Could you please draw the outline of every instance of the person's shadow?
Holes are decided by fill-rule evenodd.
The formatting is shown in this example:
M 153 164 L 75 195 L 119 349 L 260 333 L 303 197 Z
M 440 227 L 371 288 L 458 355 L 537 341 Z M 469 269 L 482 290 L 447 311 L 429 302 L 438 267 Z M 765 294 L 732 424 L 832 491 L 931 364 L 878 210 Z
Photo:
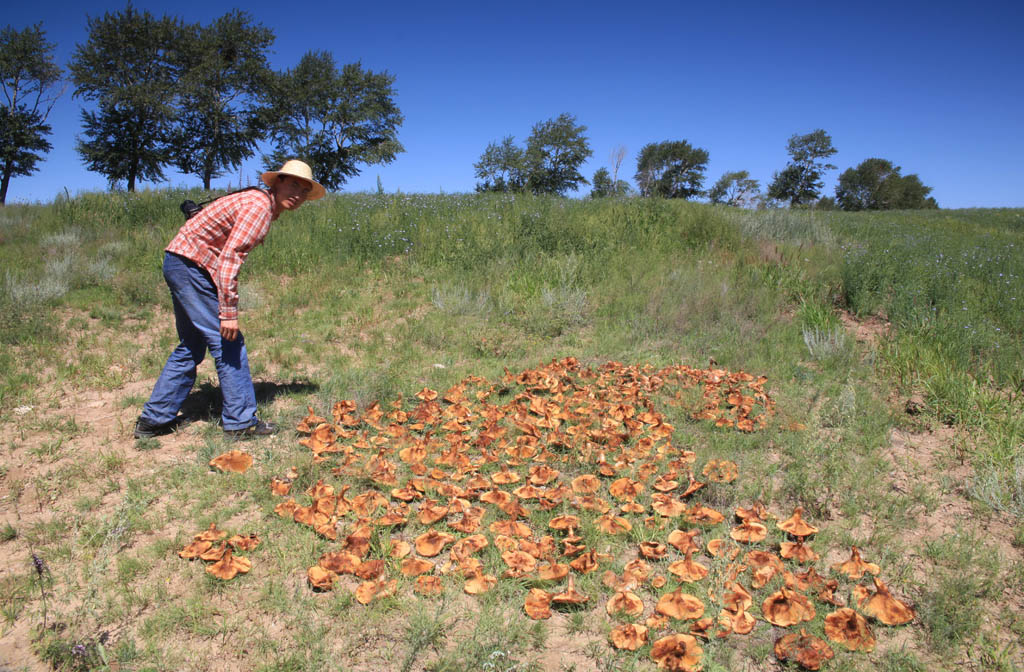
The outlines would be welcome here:
M 223 402 L 220 387 L 208 382 L 204 382 L 192 389 L 181 408 L 179 417 L 186 422 L 204 421 L 213 422 L 219 422 L 222 412 Z M 313 393 L 319 390 L 319 384 L 308 382 L 301 382 L 279 383 L 267 381 L 255 381 L 254 386 L 257 405 L 264 406 L 270 403 L 278 396 L 284 394 L 304 394 Z

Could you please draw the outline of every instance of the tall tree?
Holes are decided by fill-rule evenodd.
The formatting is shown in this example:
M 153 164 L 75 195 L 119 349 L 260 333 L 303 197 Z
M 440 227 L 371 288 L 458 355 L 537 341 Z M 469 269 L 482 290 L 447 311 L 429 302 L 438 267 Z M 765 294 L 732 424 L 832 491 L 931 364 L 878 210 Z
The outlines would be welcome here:
M 181 21 L 165 16 L 158 19 L 147 11 L 139 12 L 129 4 L 122 12 L 105 14 L 100 18 L 90 17 L 87 22 L 89 33 L 86 43 L 77 46 L 69 67 L 75 87 L 74 96 L 96 103 L 97 109 L 81 111 L 84 131 L 76 147 L 89 170 L 103 174 L 112 185 L 124 179 L 129 191 L 134 191 L 139 180 L 160 181 L 164 179 L 163 170 L 172 160 L 171 146 L 177 99 L 176 83 L 181 70 L 178 46 L 183 38 Z
M 855 168 L 849 168 L 840 175 L 835 191 L 838 204 L 844 210 L 855 211 L 862 210 L 917 209 L 938 208 L 937 204 L 933 198 L 927 197 L 932 188 L 924 186 L 916 174 L 900 175 L 901 168 L 884 159 L 878 158 L 870 158 L 865 160 Z
M 475 176 L 483 181 L 476 184 L 476 190 L 480 192 L 521 192 L 525 190 L 527 176 L 525 156 L 525 151 L 515 144 L 513 136 L 508 136 L 500 143 L 489 143 L 479 161 L 474 164 Z
M 660 196 L 666 198 L 682 198 L 687 199 L 701 194 L 705 171 L 709 158 L 708 152 L 704 149 L 694 147 L 685 140 L 681 141 L 667 141 L 645 145 L 638 156 L 635 180 L 642 196 Z
M 629 194 L 631 190 L 630 185 L 624 180 L 619 180 L 614 178 L 612 173 L 606 167 L 601 167 L 596 170 L 592 178 L 592 188 L 590 196 L 593 198 L 597 198 L 613 196 L 625 196 Z
M 363 69 L 360 63 L 347 64 L 339 71 L 332 55 L 325 51 L 311 51 L 304 55 L 296 67 L 276 76 L 267 117 L 275 151 L 263 157 L 267 167 L 275 168 L 288 158 L 299 158 L 310 164 L 317 179 L 327 188 L 336 189 L 360 172 L 359 164 L 389 164 L 404 149 L 396 137 L 403 118 L 394 100 L 394 77 L 386 72 L 376 73 Z
M 62 69 L 55 64 L 53 57 L 54 45 L 46 40 L 40 23 L 18 31 L 7 25 L 0 33 L 0 92 L 3 98 L 0 102 L 0 205 L 5 204 L 11 177 L 33 174 L 41 157 L 53 147 L 46 138 L 51 132 L 51 127 L 46 122 L 51 109 L 63 91 L 61 84 Z
M 196 175 L 202 180 L 204 189 L 210 189 L 212 179 L 239 167 L 244 160 L 253 155 L 261 128 L 260 101 L 270 86 L 271 71 L 267 62 L 267 52 L 274 40 L 273 32 L 257 23 L 245 12 L 234 10 L 216 19 L 210 26 L 191 25 L 186 28 L 179 44 L 180 63 L 183 73 L 180 83 L 179 113 L 171 146 L 175 165 L 184 173 Z
M 593 154 L 585 134 L 586 126 L 577 125 L 574 115 L 564 113 L 555 118 L 535 124 L 526 144 L 525 159 L 528 173 L 527 187 L 535 193 L 562 194 L 588 182 L 579 171 L 580 166 Z
M 782 201 L 787 201 L 793 206 L 812 203 L 817 200 L 823 185 L 822 177 L 826 170 L 835 170 L 836 166 L 823 161 L 837 152 L 828 133 L 821 128 L 804 135 L 793 135 L 789 140 L 787 147 L 791 160 L 781 172 L 776 172 L 767 191 L 768 197 Z
M 741 207 L 751 207 L 757 203 L 760 187 L 758 180 L 750 178 L 747 170 L 724 173 L 708 192 L 708 198 L 713 203 L 723 203 L 730 206 Z

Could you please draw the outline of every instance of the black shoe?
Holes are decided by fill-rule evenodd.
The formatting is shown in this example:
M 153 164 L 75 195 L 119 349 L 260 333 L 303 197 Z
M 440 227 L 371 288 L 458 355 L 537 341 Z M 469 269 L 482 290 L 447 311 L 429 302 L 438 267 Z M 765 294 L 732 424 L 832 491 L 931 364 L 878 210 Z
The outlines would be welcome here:
M 260 420 L 255 424 L 245 428 L 234 430 L 224 430 L 225 436 L 231 439 L 238 440 L 272 435 L 278 433 L 278 426 Z
M 170 422 L 163 424 L 154 424 L 147 421 L 140 417 L 137 421 L 134 429 L 133 436 L 136 439 L 150 438 L 167 435 L 173 432 L 179 425 L 179 420 L 176 418 Z

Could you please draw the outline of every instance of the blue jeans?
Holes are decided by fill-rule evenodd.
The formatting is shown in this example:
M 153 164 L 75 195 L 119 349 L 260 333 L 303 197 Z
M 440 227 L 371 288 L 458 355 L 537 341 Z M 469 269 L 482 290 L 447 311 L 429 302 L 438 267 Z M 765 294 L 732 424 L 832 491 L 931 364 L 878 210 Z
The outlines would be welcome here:
M 197 365 L 203 360 L 208 348 L 215 362 L 223 398 L 222 425 L 225 430 L 243 429 L 256 424 L 256 401 L 243 337 L 240 332 L 234 342 L 221 338 L 217 289 L 207 271 L 190 260 L 172 253 L 165 253 L 163 273 L 171 292 L 178 334 L 180 342 L 169 358 L 140 417 L 151 424 L 162 425 L 173 421 L 195 382 Z

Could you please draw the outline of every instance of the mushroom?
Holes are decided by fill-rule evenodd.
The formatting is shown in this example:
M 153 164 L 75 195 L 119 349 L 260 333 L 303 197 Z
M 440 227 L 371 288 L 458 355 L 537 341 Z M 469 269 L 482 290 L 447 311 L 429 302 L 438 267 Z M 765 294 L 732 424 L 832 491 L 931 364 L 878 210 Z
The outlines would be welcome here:
M 209 465 L 223 471 L 229 471 L 237 473 L 243 473 L 249 469 L 253 463 L 253 457 L 247 453 L 239 450 L 231 450 L 216 457 L 210 460 Z
M 688 548 L 686 552 L 685 559 L 676 561 L 670 564 L 667 569 L 671 573 L 679 577 L 682 581 L 689 582 L 699 581 L 705 577 L 709 571 L 707 567 L 697 562 L 692 559 L 693 548 Z
M 639 543 L 639 554 L 646 559 L 657 560 L 664 558 L 667 552 L 667 547 L 663 544 L 653 541 L 647 541 Z
M 549 618 L 552 614 L 550 607 L 551 599 L 551 595 L 542 589 L 535 588 L 530 589 L 525 600 L 524 609 L 528 617 L 534 620 L 543 620 Z
M 725 518 L 721 513 L 711 508 L 700 505 L 696 505 L 685 512 L 685 518 L 688 522 L 714 525 L 723 522 Z
M 418 519 L 421 524 L 428 526 L 446 517 L 449 512 L 449 507 L 441 506 L 437 504 L 434 500 L 427 499 L 418 507 Z
M 651 650 L 651 657 L 657 664 L 659 669 L 664 669 L 677 672 L 694 672 L 699 669 L 703 651 L 695 637 L 685 634 L 672 634 L 657 640 L 653 644 Z
M 842 644 L 852 651 L 860 650 L 866 652 L 872 651 L 876 643 L 865 618 L 849 607 L 841 608 L 825 617 L 824 624 L 825 635 L 831 640 Z
M 889 626 L 902 625 L 911 621 L 915 616 L 914 610 L 908 605 L 892 596 L 888 588 L 879 578 L 873 577 L 876 593 L 866 599 L 866 606 L 864 603 L 865 599 L 859 599 L 858 604 L 867 615 L 872 617 L 884 624 Z
M 687 619 L 698 619 L 703 615 L 705 607 L 700 599 L 692 595 L 682 593 L 680 589 L 662 595 L 656 606 L 655 611 L 678 620 Z
M 736 612 L 745 611 L 752 605 L 752 595 L 739 584 L 733 581 L 727 581 L 724 585 L 725 592 L 723 595 L 723 605 L 725 609 Z
M 682 553 L 699 550 L 699 546 L 694 539 L 701 533 L 698 529 L 686 531 L 676 529 L 670 534 L 667 540 L 669 544 L 673 546 Z
M 764 522 L 770 514 L 764 505 L 759 501 L 755 501 L 750 508 L 746 509 L 739 507 L 735 510 L 736 517 L 742 522 L 750 521 L 753 522 Z
M 590 551 L 581 555 L 569 563 L 573 569 L 582 574 L 589 573 L 596 570 L 598 566 L 598 555 L 593 548 Z
M 184 559 L 192 560 L 200 556 L 212 547 L 212 542 L 197 540 L 188 545 L 177 554 Z
M 609 616 L 613 616 L 620 612 L 632 617 L 638 616 L 644 611 L 644 605 L 642 600 L 634 593 L 625 589 L 616 591 L 606 604 L 606 610 Z
M 565 564 L 557 564 L 552 558 L 547 565 L 540 567 L 538 571 L 538 577 L 542 580 L 559 580 L 565 577 L 569 572 L 569 566 Z
M 645 625 L 631 624 L 624 624 L 613 629 L 610 634 L 610 640 L 615 648 L 634 651 L 644 645 L 648 640 L 648 629 Z
M 442 591 L 442 587 L 440 577 L 436 576 L 420 575 L 416 580 L 414 587 L 415 592 L 426 596 L 440 594 Z
M 481 570 L 476 570 L 468 578 L 464 585 L 464 590 L 467 594 L 476 595 L 482 594 L 490 590 L 497 583 L 497 578 L 486 574 Z
M 548 527 L 553 530 L 562 531 L 570 531 L 576 528 L 580 527 L 580 518 L 574 515 L 566 514 L 551 519 L 548 524 Z
M 393 559 L 402 559 L 409 555 L 412 549 L 411 544 L 403 540 L 392 540 L 389 550 L 389 557 Z
M 803 537 L 799 537 L 797 542 L 782 542 L 780 545 L 780 554 L 782 558 L 796 560 L 799 564 L 804 564 L 818 560 L 820 556 L 804 543 Z
M 707 546 L 708 553 L 713 557 L 717 558 L 721 555 L 725 558 L 731 560 L 735 558 L 740 553 L 740 548 L 735 544 L 722 539 L 717 538 L 708 541 Z
M 651 497 L 652 502 L 651 506 L 654 511 L 663 517 L 671 518 L 680 516 L 686 509 L 686 505 L 678 499 L 666 494 L 656 494 Z
M 418 536 L 414 542 L 416 550 L 420 555 L 427 557 L 432 557 L 439 554 L 445 545 L 454 541 L 455 537 L 449 534 L 440 532 L 435 529 L 432 529 L 427 532 Z
M 632 530 L 632 525 L 626 519 L 618 516 L 614 516 L 610 514 L 606 514 L 596 519 L 595 524 L 599 529 L 607 534 L 623 534 Z
M 571 486 L 574 493 L 582 495 L 591 495 L 597 492 L 600 487 L 600 481 L 597 476 L 590 474 L 584 474 L 574 478 L 571 482 Z
M 401 573 L 407 577 L 414 577 L 431 572 L 434 568 L 434 563 L 420 558 L 408 557 L 401 564 Z
M 738 470 L 737 466 L 734 462 L 727 460 L 710 460 L 705 466 L 702 473 L 710 482 L 730 483 L 738 477 Z
M 777 523 L 777 527 L 795 537 L 805 537 L 810 536 L 818 532 L 818 528 L 811 526 L 802 519 L 803 507 L 797 505 L 792 516 L 784 521 Z
M 224 553 L 220 560 L 206 568 L 206 571 L 212 575 L 223 580 L 230 580 L 240 573 L 248 573 L 251 568 L 251 562 L 245 558 L 233 556 L 232 552 L 230 548 L 225 548 Z
M 321 591 L 331 590 L 338 575 L 330 570 L 326 570 L 317 564 L 307 569 L 307 578 L 309 583 L 313 589 Z
M 613 481 L 609 487 L 609 494 L 621 501 L 630 501 L 634 500 L 642 493 L 644 486 L 642 482 L 635 481 L 627 477 L 623 477 Z
M 878 575 L 880 571 L 880 567 L 876 564 L 863 561 L 860 556 L 859 550 L 855 545 L 851 547 L 851 555 L 850 559 L 844 562 L 832 565 L 832 569 L 846 575 L 852 579 L 860 579 L 866 572 L 874 575 Z
M 813 620 L 816 611 L 806 596 L 783 587 L 765 599 L 762 605 L 762 613 L 768 622 L 781 627 L 787 627 L 805 621 Z
M 743 543 L 754 543 L 762 541 L 767 537 L 767 529 L 764 524 L 756 522 L 743 522 L 738 526 L 734 527 L 730 533 L 730 537 L 736 541 Z
M 817 637 L 808 634 L 802 628 L 799 633 L 792 633 L 784 636 L 777 640 L 774 647 L 775 654 L 780 661 L 792 660 L 808 670 L 818 670 L 825 661 L 834 657 L 834 653 L 827 643 Z
M 526 552 L 517 550 L 503 552 L 501 557 L 509 569 L 502 575 L 508 578 L 519 578 L 533 572 L 536 568 L 536 558 Z
M 216 527 L 216 523 L 211 523 L 208 529 L 193 536 L 194 541 L 218 541 L 227 537 L 228 533 L 225 531 L 220 530 Z
M 362 604 L 366 605 L 376 599 L 387 597 L 393 595 L 397 587 L 397 579 L 386 580 L 381 579 L 366 581 L 358 586 L 355 592 L 356 599 Z
M 642 514 L 646 511 L 645 507 L 639 503 L 634 501 L 630 501 L 620 505 L 619 509 L 624 513 Z
M 361 559 L 356 555 L 350 552 L 344 551 L 337 551 L 323 554 L 317 563 L 324 569 L 340 574 L 346 573 L 350 574 L 354 574 L 357 568 L 361 563 Z
M 569 607 L 581 605 L 588 601 L 589 597 L 577 592 L 575 588 L 574 577 L 571 573 L 568 578 L 568 582 L 566 591 L 552 596 L 551 600 L 553 605 L 558 606 L 569 606 Z
M 366 580 L 375 580 L 381 577 L 387 569 L 387 565 L 383 559 L 374 559 L 361 562 L 356 568 L 353 574 L 359 578 Z

